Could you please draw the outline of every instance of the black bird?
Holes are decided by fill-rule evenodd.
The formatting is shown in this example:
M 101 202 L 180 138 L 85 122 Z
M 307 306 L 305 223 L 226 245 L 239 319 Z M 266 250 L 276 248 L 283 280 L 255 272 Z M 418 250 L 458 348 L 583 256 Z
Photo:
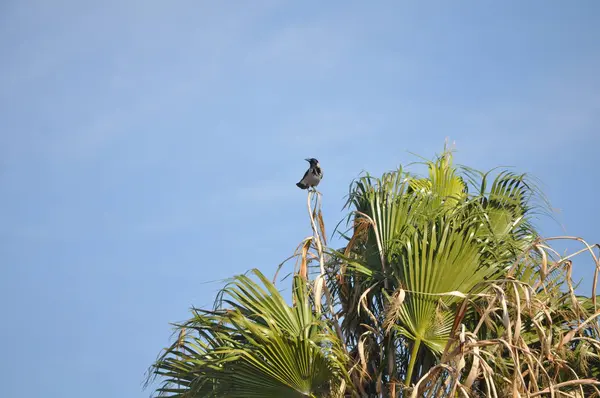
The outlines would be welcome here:
M 317 159 L 313 158 L 304 159 L 309 162 L 310 166 L 299 183 L 295 184 L 302 189 L 312 188 L 314 189 L 320 182 L 323 176 L 321 168 Z

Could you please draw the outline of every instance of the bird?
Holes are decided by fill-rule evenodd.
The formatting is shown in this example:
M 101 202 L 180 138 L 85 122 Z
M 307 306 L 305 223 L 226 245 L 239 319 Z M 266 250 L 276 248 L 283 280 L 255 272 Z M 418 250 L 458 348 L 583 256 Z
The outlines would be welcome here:
M 307 189 L 312 188 L 316 190 L 315 186 L 316 187 L 320 182 L 323 177 L 323 173 L 318 160 L 314 158 L 309 158 L 304 159 L 310 163 L 309 169 L 308 169 L 301 180 L 296 184 L 299 188 L 303 189 Z

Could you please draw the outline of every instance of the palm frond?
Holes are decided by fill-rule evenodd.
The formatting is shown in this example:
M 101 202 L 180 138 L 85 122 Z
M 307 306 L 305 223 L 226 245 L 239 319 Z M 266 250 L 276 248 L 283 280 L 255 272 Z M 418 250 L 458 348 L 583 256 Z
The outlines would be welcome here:
M 223 289 L 223 303 L 226 307 L 211 311 L 194 310 L 194 317 L 179 327 L 187 331 L 184 338 L 177 341 L 154 364 L 152 372 L 163 377 L 163 386 L 157 390 L 161 395 L 171 397 L 276 397 L 285 396 L 294 397 L 321 396 L 340 389 L 347 379 L 345 356 L 340 342 L 328 324 L 315 316 L 309 300 L 306 282 L 298 275 L 294 277 L 293 299 L 295 306 L 289 306 L 271 282 L 256 269 L 251 273 L 259 279 L 259 284 L 244 275 L 236 277 Z

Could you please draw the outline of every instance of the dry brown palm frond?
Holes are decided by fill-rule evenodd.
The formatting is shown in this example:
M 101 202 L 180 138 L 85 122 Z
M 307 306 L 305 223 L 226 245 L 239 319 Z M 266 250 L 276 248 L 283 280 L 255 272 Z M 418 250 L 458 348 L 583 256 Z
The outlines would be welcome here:
M 370 226 L 372 225 L 372 221 L 368 218 L 364 217 L 355 217 L 353 222 L 354 226 L 353 234 L 349 242 L 346 246 L 344 254 L 348 256 L 354 248 L 356 244 L 366 239 L 366 235 Z
M 299 272 L 300 276 L 307 281 L 308 275 L 307 258 L 309 249 L 312 242 L 312 238 L 306 238 L 302 247 L 301 258 L 301 262 Z
M 383 327 L 386 334 L 389 334 L 392 328 L 396 323 L 400 315 L 399 312 L 400 308 L 403 304 L 406 296 L 406 292 L 400 286 L 393 294 L 388 301 L 387 307 L 384 316 L 384 320 Z

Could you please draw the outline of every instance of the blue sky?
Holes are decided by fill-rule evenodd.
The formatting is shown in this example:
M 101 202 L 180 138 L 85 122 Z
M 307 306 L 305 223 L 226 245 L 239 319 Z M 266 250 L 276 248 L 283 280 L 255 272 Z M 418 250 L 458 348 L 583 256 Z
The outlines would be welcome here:
M 449 2 L 271 1 L 234 2 L 129 0 L 100 2 L 7 0 L 0 4 L 0 265 L 1 340 L 5 359 L 0 363 L 3 397 L 145 397 L 141 384 L 146 368 L 170 339 L 170 322 L 184 319 L 190 306 L 210 305 L 220 284 L 209 283 L 258 266 L 269 275 L 310 231 L 305 212 L 305 194 L 294 185 L 307 167 L 304 157 L 318 157 L 324 169 L 324 210 L 330 231 L 344 215 L 341 210 L 349 182 L 363 170 L 377 174 L 416 159 L 408 151 L 431 157 L 442 149 L 445 137 L 457 142 L 456 162 L 482 169 L 505 165 L 537 176 L 554 207 L 561 210 L 556 221 L 541 219 L 538 224 L 545 235 L 568 233 L 599 243 L 597 200 L 599 194 L 597 153 L 600 142 L 600 3 L 594 0 L 573 2 L 555 1 Z M 589 288 L 592 263 L 583 260 L 575 264 L 575 275 Z

